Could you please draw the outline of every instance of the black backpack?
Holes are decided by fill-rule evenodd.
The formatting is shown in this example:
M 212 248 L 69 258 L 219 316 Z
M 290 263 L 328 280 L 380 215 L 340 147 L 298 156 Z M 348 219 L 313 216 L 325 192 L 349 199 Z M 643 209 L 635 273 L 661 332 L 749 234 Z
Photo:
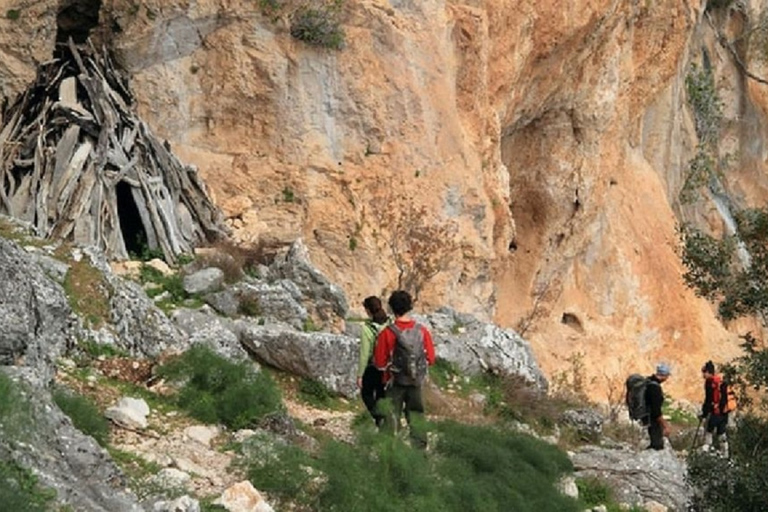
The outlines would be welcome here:
M 395 384 L 406 386 L 421 386 L 427 374 L 427 363 L 424 344 L 424 337 L 421 325 L 415 323 L 413 327 L 401 330 L 394 323 L 388 326 L 394 334 L 396 339 L 392 357 L 390 371 L 394 374 Z
M 639 421 L 646 425 L 649 421 L 650 412 L 648 409 L 646 399 L 646 391 L 648 385 L 658 385 L 656 382 L 640 374 L 631 374 L 626 380 L 625 384 L 626 390 L 626 397 L 625 401 L 628 409 L 630 420 Z

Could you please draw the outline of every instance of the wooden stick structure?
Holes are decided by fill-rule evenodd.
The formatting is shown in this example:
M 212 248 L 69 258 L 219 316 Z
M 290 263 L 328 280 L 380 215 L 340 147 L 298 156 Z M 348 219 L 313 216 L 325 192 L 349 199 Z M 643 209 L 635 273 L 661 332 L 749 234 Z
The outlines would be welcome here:
M 183 164 L 173 155 L 167 142 L 161 142 L 135 112 L 135 102 L 127 82 L 115 67 L 106 50 L 97 51 L 90 42 L 78 47 L 71 42 L 62 47 L 58 57 L 39 66 L 35 83 L 0 110 L 0 212 L 27 222 L 34 227 L 40 236 L 101 247 L 110 259 L 128 259 L 140 248 L 162 253 L 167 262 L 173 263 L 181 253 L 190 253 L 195 246 L 212 242 L 228 234 L 220 211 L 213 203 L 195 167 Z

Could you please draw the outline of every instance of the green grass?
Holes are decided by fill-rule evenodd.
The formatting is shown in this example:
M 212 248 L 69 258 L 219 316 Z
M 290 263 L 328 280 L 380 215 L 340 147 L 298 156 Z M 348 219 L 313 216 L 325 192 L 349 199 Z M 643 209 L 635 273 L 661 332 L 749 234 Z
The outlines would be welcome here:
M 56 492 L 51 489 L 42 487 L 39 483 L 37 477 L 29 470 L 9 461 L 0 461 L 0 502 L 3 510 L 25 512 L 45 512 L 49 510 L 52 503 L 56 496 Z
M 21 391 L 20 386 L 4 373 L 0 372 L 0 432 L 5 439 L 16 440 L 24 440 L 27 436 L 29 425 L 33 424 L 31 410 L 28 400 Z
M 265 372 L 256 370 L 249 362 L 233 363 L 216 354 L 207 347 L 196 345 L 179 357 L 158 368 L 158 375 L 172 382 L 181 383 L 181 387 L 174 400 L 177 405 L 188 412 L 191 416 L 205 423 L 221 423 L 234 430 L 255 426 L 261 418 L 282 408 L 280 391 L 270 376 Z
M 299 390 L 299 397 L 305 402 L 311 405 L 322 408 L 330 408 L 334 403 L 335 396 L 324 384 L 316 380 L 307 378 L 302 378 L 299 383 L 298 392 Z
M 365 510 L 373 512 L 399 510 L 418 510 L 423 512 L 480 510 L 484 511 L 565 512 L 580 510 L 577 501 L 559 494 L 554 485 L 563 474 L 573 471 L 568 457 L 556 448 L 532 437 L 488 427 L 476 427 L 449 422 L 429 426 L 434 445 L 427 451 L 412 448 L 397 436 L 383 435 L 361 429 L 356 445 L 328 440 L 316 456 L 311 457 L 294 446 L 276 446 L 279 454 L 252 461 L 248 474 L 254 486 L 286 502 L 293 502 L 317 511 Z
M 6 13 L 6 18 L 12 21 L 18 20 L 19 19 L 21 15 L 21 11 L 17 9 L 8 9 Z
M 632 506 L 629 508 L 622 508 L 616 500 L 613 490 L 603 481 L 597 478 L 580 478 L 576 480 L 576 484 L 579 491 L 579 503 L 581 503 L 583 509 L 590 509 L 603 504 L 606 508 L 607 512 L 642 512 L 646 509 L 638 506 Z
M 196 294 L 188 294 L 184 289 L 182 276 L 178 274 L 165 275 L 155 268 L 148 265 L 142 265 L 140 269 L 139 279 L 142 284 L 152 283 L 158 286 L 147 291 L 147 295 L 152 298 L 166 292 L 169 294 L 169 297 L 160 301 L 156 304 L 160 309 L 167 313 L 181 306 L 192 308 L 198 308 L 203 306 L 204 302 L 200 296 Z
M 111 289 L 101 272 L 87 261 L 87 257 L 81 260 L 69 262 L 70 266 L 64 280 L 63 287 L 69 303 L 73 311 L 86 320 L 91 327 L 98 328 L 105 324 L 110 322 L 111 314 L 110 305 Z
M 56 388 L 53 393 L 53 398 L 55 402 L 64 413 L 69 416 L 76 428 L 85 434 L 94 438 L 100 446 L 106 447 L 109 439 L 109 425 L 107 420 L 92 401 L 86 397 L 61 388 Z

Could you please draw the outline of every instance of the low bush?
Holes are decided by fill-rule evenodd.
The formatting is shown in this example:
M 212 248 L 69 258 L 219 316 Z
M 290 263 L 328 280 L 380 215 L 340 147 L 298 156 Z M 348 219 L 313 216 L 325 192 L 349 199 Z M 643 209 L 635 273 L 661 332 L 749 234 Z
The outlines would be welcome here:
M 291 19 L 290 33 L 293 37 L 310 45 L 335 49 L 340 49 L 344 46 L 345 34 L 339 19 L 339 10 L 335 5 L 318 7 L 302 7 L 295 12 Z M 294 200 L 292 191 L 289 199 Z
M 322 383 L 316 380 L 307 378 L 302 378 L 299 384 L 299 396 L 306 402 L 317 407 L 328 407 L 332 405 L 334 397 L 334 394 Z
M 765 505 L 768 501 L 768 419 L 748 414 L 739 418 L 734 426 L 729 427 L 728 435 L 730 458 L 725 458 L 717 453 L 694 451 L 688 457 L 688 481 L 695 490 L 691 510 L 698 512 L 765 511 Z
M 617 501 L 613 491 L 603 480 L 596 478 L 580 478 L 576 480 L 576 484 L 579 491 L 579 501 L 582 505 L 582 507 L 588 510 L 601 505 L 605 507 L 606 512 L 644 512 L 645 509 L 638 506 L 631 506 L 630 508 L 622 507 Z
M 181 383 L 181 388 L 175 398 L 177 405 L 188 411 L 190 415 L 206 423 L 221 423 L 234 430 L 255 426 L 261 418 L 270 413 L 280 410 L 282 406 L 280 392 L 275 383 L 266 372 L 255 370 L 252 364 L 246 362 L 234 363 L 218 355 L 208 348 L 201 345 L 196 345 L 180 356 L 159 367 L 158 375 L 172 382 Z
M 263 458 L 250 466 L 249 477 L 255 486 L 282 500 L 291 501 L 318 511 L 359 510 L 388 512 L 392 510 L 451 511 L 481 510 L 486 511 L 563 512 L 580 510 L 576 501 L 563 495 L 556 489 L 555 484 L 563 474 L 573 470 L 568 457 L 555 447 L 529 436 L 488 427 L 476 427 L 450 422 L 430 426 L 434 446 L 428 451 L 412 448 L 397 436 L 382 435 L 365 429 L 361 430 L 355 445 L 328 440 L 315 458 L 311 458 L 293 446 L 284 446 L 276 456 Z
M 71 419 L 74 426 L 83 433 L 94 438 L 100 446 L 105 447 L 107 444 L 109 436 L 109 426 L 108 422 L 93 402 L 86 397 L 61 388 L 56 388 L 53 393 L 53 399 L 60 409 Z

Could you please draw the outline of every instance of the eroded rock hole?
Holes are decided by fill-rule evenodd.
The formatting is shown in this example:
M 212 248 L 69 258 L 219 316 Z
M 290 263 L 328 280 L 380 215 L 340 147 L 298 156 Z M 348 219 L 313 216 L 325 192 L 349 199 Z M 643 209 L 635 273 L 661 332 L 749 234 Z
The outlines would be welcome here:
M 57 37 L 56 39 L 58 43 L 66 43 L 70 36 L 76 44 L 80 44 L 84 43 L 90 35 L 92 29 L 98 27 L 99 17 L 99 13 L 102 4 L 101 0 L 61 0 L 57 17 Z
M 148 238 L 142 222 L 139 209 L 133 197 L 131 186 L 122 180 L 116 187 L 117 205 L 120 227 L 127 253 L 133 257 L 139 257 L 150 249 L 148 246 Z
M 579 317 L 575 314 L 568 312 L 564 312 L 561 319 L 562 323 L 578 331 L 583 333 L 584 329 Z

